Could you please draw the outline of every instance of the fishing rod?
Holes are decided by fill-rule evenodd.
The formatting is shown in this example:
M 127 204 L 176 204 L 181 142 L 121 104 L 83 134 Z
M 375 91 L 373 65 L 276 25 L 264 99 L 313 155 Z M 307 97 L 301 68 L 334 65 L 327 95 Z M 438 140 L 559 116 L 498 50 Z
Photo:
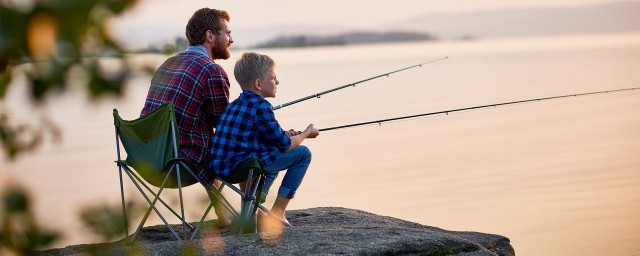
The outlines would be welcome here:
M 392 74 L 400 72 L 406 70 L 418 67 L 422 67 L 424 65 L 435 62 L 448 59 L 448 57 L 444 57 L 442 58 L 425 62 L 411 66 L 400 69 L 372 77 L 352 83 L 341 86 L 328 90 L 307 96 L 296 100 L 279 105 L 273 107 L 273 110 L 276 110 L 285 107 L 314 98 L 319 98 L 323 95 L 329 93 L 349 87 L 355 87 L 355 85 L 362 83 L 382 77 L 387 77 Z
M 344 125 L 327 128 L 319 129 L 319 131 L 327 131 L 360 126 L 375 124 L 380 124 L 387 122 L 402 120 L 435 115 L 439 115 L 443 114 L 447 115 L 450 113 L 472 110 L 494 107 L 532 102 L 537 102 L 549 100 L 556 99 L 571 97 L 575 97 L 598 94 L 611 93 L 616 92 L 631 91 L 635 90 L 640 89 L 640 87 L 636 87 L 634 88 L 630 88 L 614 90 L 592 92 L 549 97 L 516 101 L 499 103 L 493 104 L 470 107 L 455 109 L 434 112 L 428 113 L 405 116 L 399 117 L 366 122 Z

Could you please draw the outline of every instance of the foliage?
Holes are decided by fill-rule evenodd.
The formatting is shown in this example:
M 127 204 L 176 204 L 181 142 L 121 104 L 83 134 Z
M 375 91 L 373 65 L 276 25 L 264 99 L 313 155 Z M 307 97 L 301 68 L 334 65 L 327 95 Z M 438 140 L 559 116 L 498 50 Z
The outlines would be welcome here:
M 18 187 L 10 187 L 2 196 L 2 208 L 0 208 L 0 252 L 3 249 L 18 255 L 28 255 L 33 254 L 34 250 L 50 244 L 55 241 L 58 235 L 50 231 L 43 229 L 37 225 L 32 211 L 27 193 L 22 189 Z
M 20 66 L 26 77 L 30 93 L 36 102 L 41 102 L 49 92 L 65 90 L 72 80 L 78 81 L 77 71 L 86 74 L 86 84 L 90 97 L 96 97 L 107 94 L 122 94 L 123 85 L 129 77 L 131 70 L 122 48 L 109 32 L 107 24 L 111 17 L 121 14 L 132 7 L 138 0 L 35 0 L 24 2 L 0 0 L 0 102 L 4 102 L 7 91 L 16 77 L 15 68 Z M 22 152 L 29 151 L 39 144 L 42 133 L 52 131 L 48 130 L 19 129 L 24 125 L 14 123 L 5 104 L 0 104 L 0 117 L 2 121 L 0 128 L 0 143 L 6 156 L 13 158 Z M 118 61 L 118 71 L 106 70 L 98 59 L 108 57 Z M 15 139 L 21 136 L 29 139 Z
M 97 234 L 106 241 L 110 241 L 116 238 L 121 238 L 126 236 L 128 232 L 124 218 L 121 204 L 113 205 L 108 205 L 104 204 L 102 205 L 92 206 L 83 208 L 80 213 L 80 217 L 83 223 L 92 231 Z M 144 204 L 135 202 L 129 202 L 126 206 L 128 220 L 139 218 L 138 217 L 145 209 Z
M 70 84 L 82 84 L 93 99 L 105 95 L 121 95 L 132 70 L 123 48 L 109 33 L 108 24 L 109 19 L 130 9 L 140 0 L 0 0 L 0 149 L 7 158 L 13 159 L 21 154 L 35 149 L 43 140 L 45 134 L 52 134 L 54 138 L 58 138 L 60 133 L 54 124 L 45 120 L 39 126 L 17 123 L 11 115 L 5 100 L 10 86 L 15 86 L 17 78 L 25 76 L 30 95 L 36 104 L 41 103 L 51 93 L 67 90 Z M 7 187 L 5 193 L 0 195 L 0 254 L 7 252 L 17 255 L 33 255 L 37 249 L 51 245 L 60 235 L 40 228 L 36 223 L 35 216 L 31 209 L 27 193 L 19 187 Z M 104 205 L 85 207 L 80 214 L 81 219 L 88 228 L 102 237 L 106 241 L 122 237 L 127 232 L 120 204 L 112 206 Z M 139 203 L 127 204 L 127 216 L 133 220 L 145 208 Z M 180 249 L 183 254 L 197 255 L 197 249 L 191 245 L 185 245 Z M 176 46 L 169 45 L 160 51 L 166 52 L 176 52 L 184 42 L 176 40 Z M 143 248 L 134 248 L 128 252 L 134 255 L 144 255 L 148 253 Z M 117 64 L 115 71 L 112 66 L 107 67 L 101 60 L 107 59 Z M 91 255 L 101 255 L 100 246 L 86 252 Z M 146 67 L 141 67 L 145 71 L 149 71 Z

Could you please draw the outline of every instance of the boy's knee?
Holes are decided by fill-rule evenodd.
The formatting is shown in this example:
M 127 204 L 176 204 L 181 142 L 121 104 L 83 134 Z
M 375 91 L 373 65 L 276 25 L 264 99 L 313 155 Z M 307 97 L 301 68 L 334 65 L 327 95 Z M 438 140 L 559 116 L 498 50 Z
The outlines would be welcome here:
M 311 151 L 306 146 L 302 145 L 301 145 L 299 146 L 298 146 L 300 153 L 303 157 L 303 158 L 307 158 L 311 159 L 312 155 Z

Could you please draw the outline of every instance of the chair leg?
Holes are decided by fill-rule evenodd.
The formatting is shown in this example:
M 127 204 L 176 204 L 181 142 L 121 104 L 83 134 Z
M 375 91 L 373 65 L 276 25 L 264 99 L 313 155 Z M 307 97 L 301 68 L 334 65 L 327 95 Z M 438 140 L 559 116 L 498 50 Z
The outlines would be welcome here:
M 202 217 L 199 222 L 195 229 L 193 230 L 191 235 L 190 240 L 193 240 L 199 229 L 201 225 L 213 206 L 213 202 L 210 202 L 210 203 Z
M 202 182 L 199 178 L 184 162 L 180 162 L 180 165 L 191 175 L 202 184 L 211 201 L 195 229 L 187 223 L 192 230 L 192 233 L 189 240 L 193 240 L 203 223 L 205 218 L 209 213 L 213 205 L 214 201 L 218 201 L 222 203 L 222 205 L 226 210 L 232 214 L 234 218 L 239 215 L 237 211 L 231 205 L 221 193 L 222 188 L 226 185 L 230 186 L 224 182 L 219 189 L 213 185 L 211 190 L 209 185 Z
M 121 199 L 123 215 L 125 231 L 126 232 L 125 237 L 125 238 L 128 237 L 129 233 L 128 226 L 128 221 L 126 207 L 124 196 L 123 182 L 122 175 L 122 168 L 119 163 L 118 165 L 119 169 L 119 178 L 121 195 Z
M 173 168 L 170 169 L 162 184 L 158 193 L 153 202 L 149 198 L 125 167 L 125 173 L 129 176 L 131 180 L 145 199 L 150 205 L 151 208 L 156 212 L 163 222 L 169 229 L 174 236 L 179 240 L 181 240 L 179 236 L 168 223 L 157 209 L 155 205 L 161 193 L 168 178 L 173 170 Z M 130 239 L 129 243 L 133 242 L 144 224 L 146 217 L 140 224 L 135 232 Z
M 180 167 L 179 165 L 175 165 L 177 172 L 177 179 L 178 183 L 179 195 L 180 202 L 182 226 L 184 239 L 187 239 L 186 222 L 184 211 L 183 197 L 182 194 L 181 178 L 180 171 Z
M 241 196 L 244 196 L 244 192 L 232 185 L 227 183 L 226 181 L 222 181 L 223 185 L 225 185 Z M 236 216 L 241 215 L 232 207 L 230 207 L 234 214 L 234 216 Z M 232 205 L 223 197 L 222 196 L 220 192 L 220 196 L 222 197 L 224 203 L 225 202 L 230 206 Z M 219 194 L 219 191 L 218 192 Z
M 262 176 L 257 176 L 253 178 L 253 184 L 252 184 L 249 196 L 250 196 L 250 201 L 248 202 L 248 206 L 249 210 L 248 214 L 250 218 L 253 218 L 257 209 L 255 206 L 254 202 L 258 201 L 257 200 L 257 195 L 256 197 L 258 187 L 260 187 L 261 177 Z
M 126 237 L 129 235 L 128 224 L 128 220 L 127 215 L 126 206 L 124 198 L 124 191 L 123 187 L 122 170 L 123 168 L 121 162 L 120 164 L 121 159 L 120 150 L 120 144 L 119 131 L 117 125 L 115 128 L 115 138 L 116 144 L 117 160 L 118 160 L 117 164 L 119 172 L 119 179 L 121 195 L 121 200 L 123 212 L 124 226 L 126 234 L 125 235 L 125 239 L 126 241 Z
M 217 200 L 219 200 L 228 212 L 232 213 L 233 217 L 236 218 L 239 216 L 238 212 L 234 209 L 228 201 L 224 198 L 220 192 L 221 191 L 215 188 L 211 190 L 207 189 L 206 190 L 211 200 L 211 201 L 207 209 L 201 218 L 198 224 L 192 232 L 192 234 L 190 238 L 190 240 L 194 240 L 193 239 L 199 230 L 199 229 L 202 225 L 204 221 L 204 220 L 210 211 L 213 206 L 214 202 L 212 201 Z M 214 192 L 210 191 L 215 191 L 215 194 Z
M 237 232 L 238 234 L 242 233 L 246 233 L 244 229 L 247 229 L 247 225 L 250 224 L 249 213 L 249 207 L 251 204 L 251 196 L 250 192 L 254 183 L 253 170 L 250 170 L 246 183 L 245 190 L 242 196 L 241 205 L 241 210 L 240 219 Z
M 214 189 L 209 189 L 209 185 L 203 183 L 187 165 L 181 162 L 181 165 L 194 177 L 205 187 L 206 192 L 207 192 L 209 197 L 212 198 L 210 193 L 212 193 L 212 191 L 215 191 L 214 195 L 216 195 L 218 199 L 222 202 L 224 207 L 231 213 L 236 217 L 238 213 L 231 205 L 221 193 L 222 189 L 225 185 L 230 186 L 227 184 L 223 181 L 223 182 L 220 188 L 217 188 L 213 185 Z
M 131 173 L 136 179 L 148 192 L 152 194 L 152 196 L 156 197 L 156 193 L 143 182 L 141 178 L 137 176 L 135 172 L 131 172 Z M 166 203 L 162 198 L 158 198 L 159 201 L 175 216 L 179 219 L 182 220 L 181 216 L 173 210 L 173 208 Z M 191 226 L 187 221 L 187 226 L 191 229 L 195 228 L 192 226 Z

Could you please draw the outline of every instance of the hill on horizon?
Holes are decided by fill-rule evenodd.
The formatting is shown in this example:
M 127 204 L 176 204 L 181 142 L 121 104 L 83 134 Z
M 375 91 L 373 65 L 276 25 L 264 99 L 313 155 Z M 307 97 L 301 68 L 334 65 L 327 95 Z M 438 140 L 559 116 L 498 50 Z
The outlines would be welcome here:
M 518 9 L 514 8 L 456 14 L 429 14 L 392 23 L 385 27 L 419 32 L 427 32 L 443 39 L 453 39 L 470 36 L 483 38 L 490 37 L 507 37 L 536 36 L 614 32 L 621 32 L 640 31 L 640 2 L 625 1 L 581 7 L 549 8 L 540 8 Z

